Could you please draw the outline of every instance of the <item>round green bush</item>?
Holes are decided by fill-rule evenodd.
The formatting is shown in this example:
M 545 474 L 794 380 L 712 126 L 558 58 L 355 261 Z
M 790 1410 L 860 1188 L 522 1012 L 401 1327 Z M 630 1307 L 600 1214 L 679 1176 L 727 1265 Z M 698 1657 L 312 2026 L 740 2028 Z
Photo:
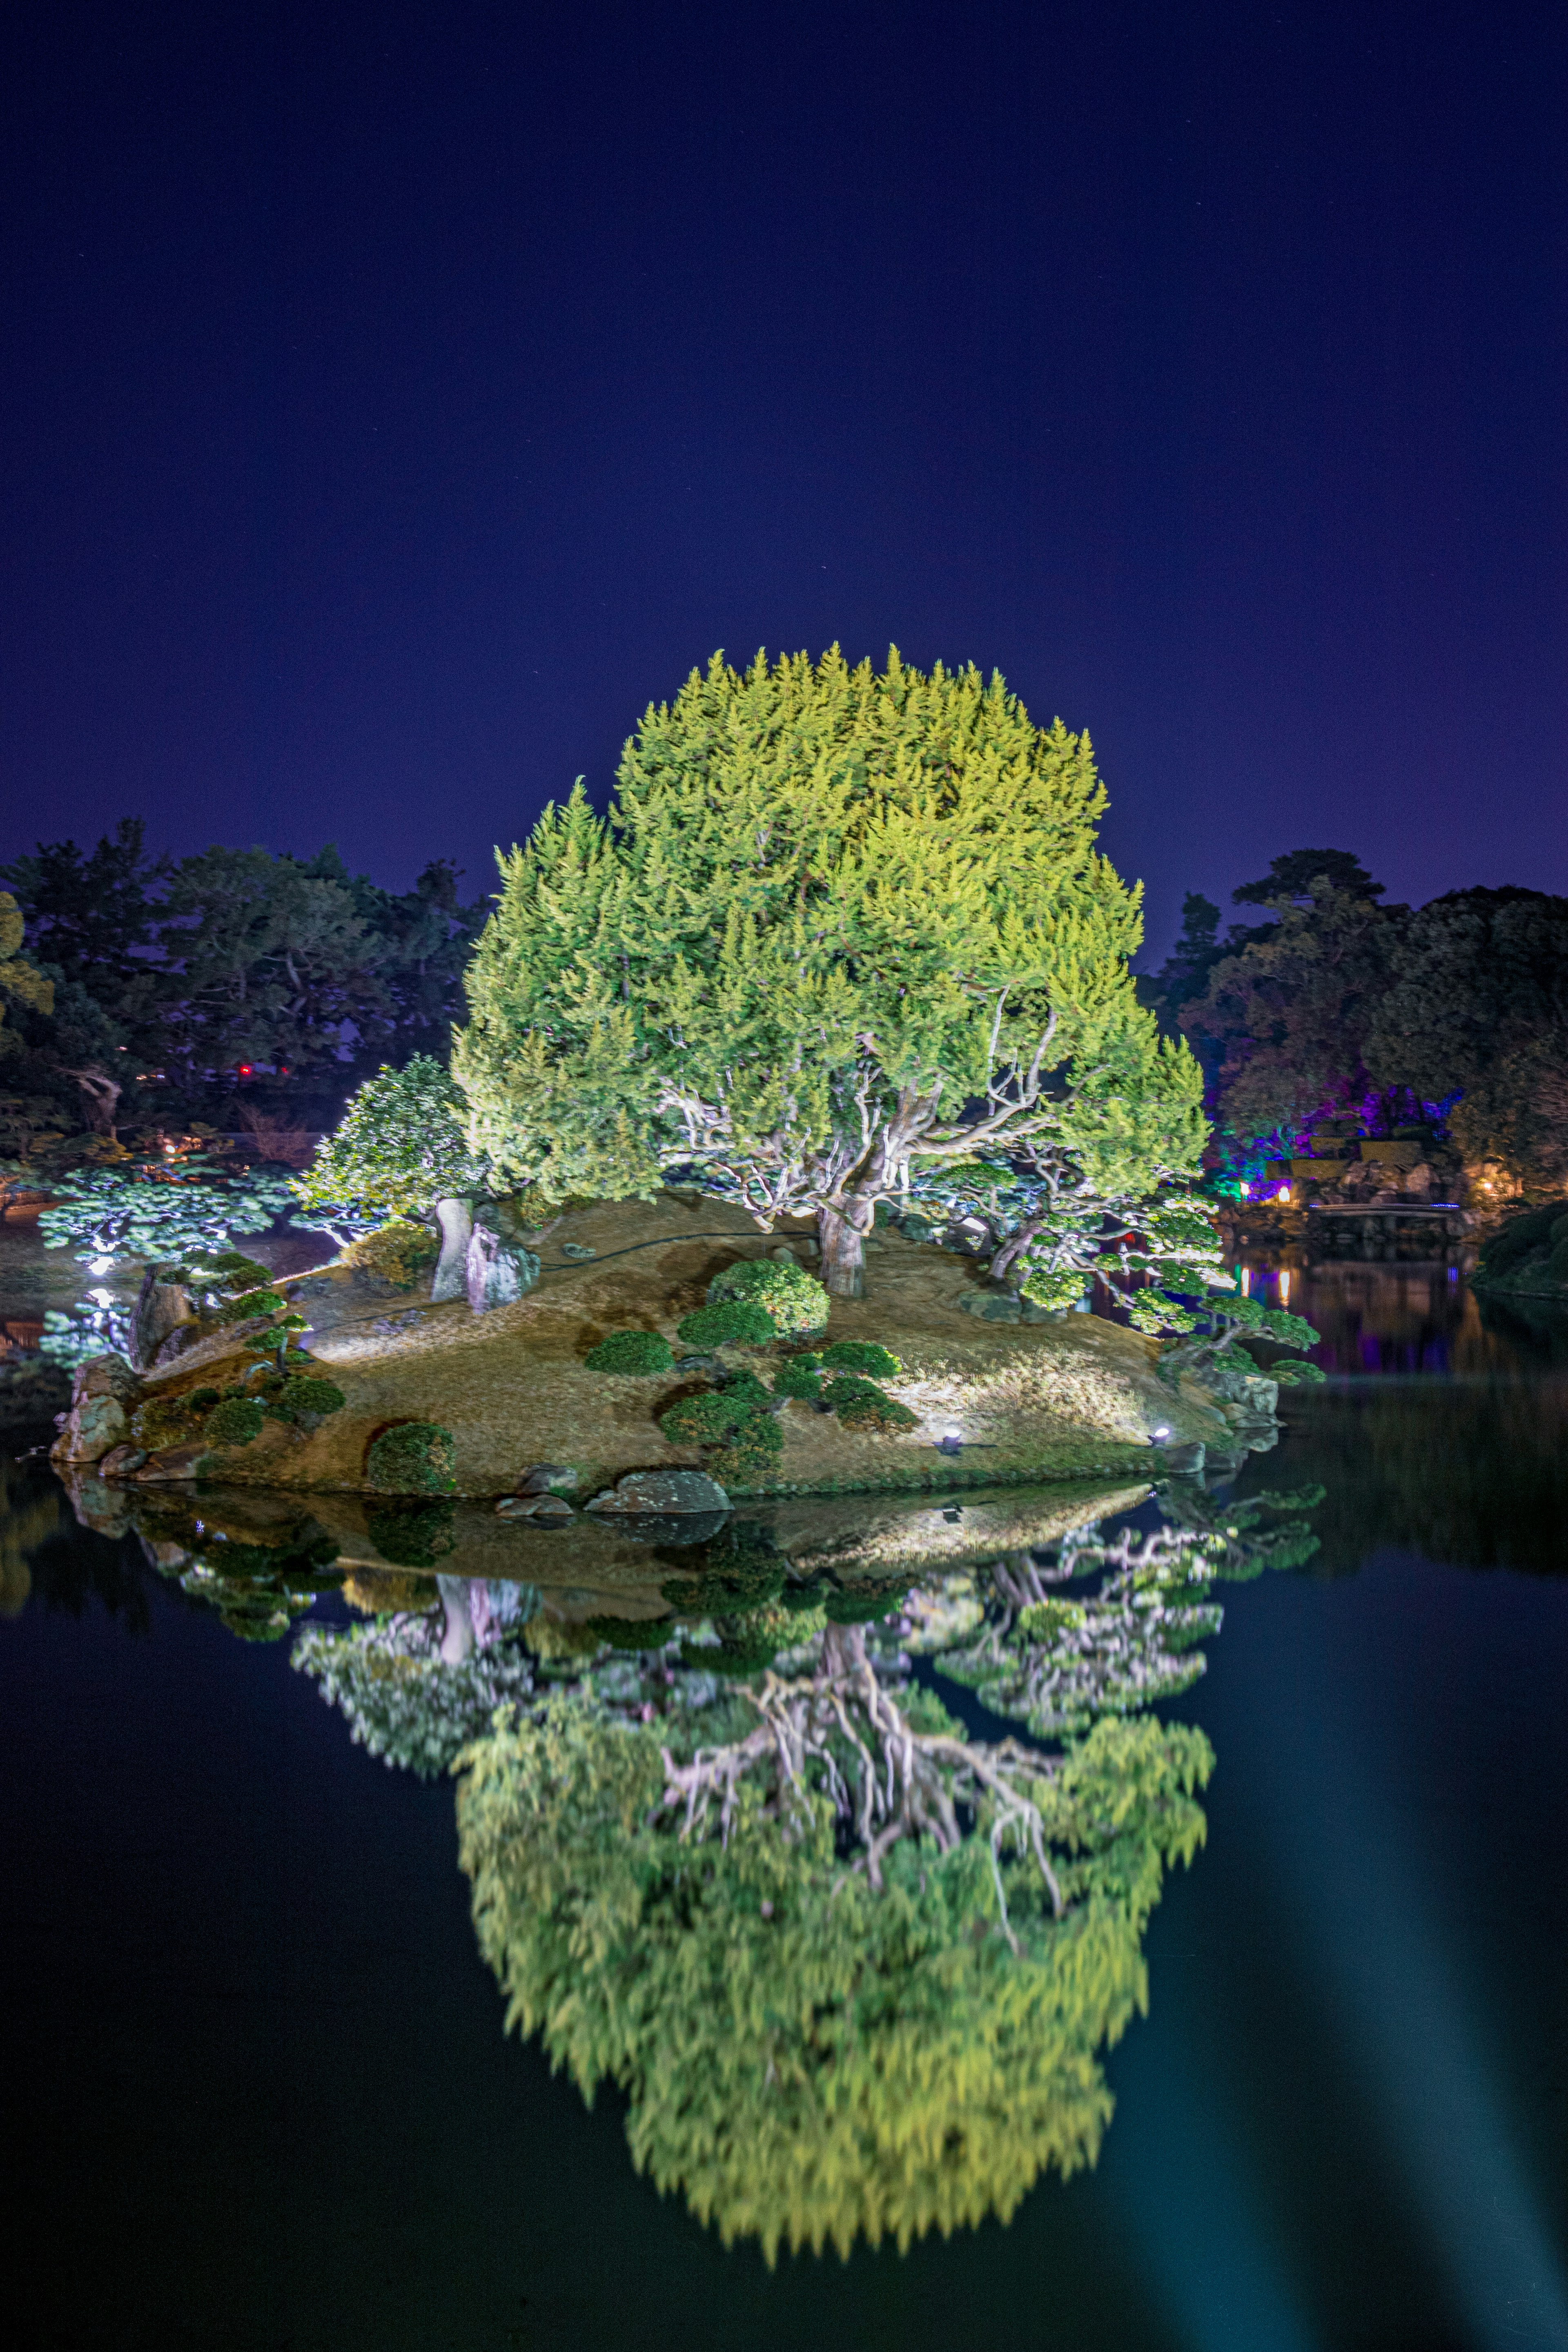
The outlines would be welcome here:
M 686 1667 L 743 1679 L 769 1668 L 784 1641 L 780 1633 L 770 1628 L 749 1629 L 716 1646 L 683 1643 L 679 1653 L 681 1664 Z
M 826 1328 L 831 1302 L 824 1286 L 794 1260 L 743 1260 L 715 1276 L 707 1293 L 710 1305 L 739 1300 L 760 1306 L 768 1313 L 778 1333 L 788 1335 L 813 1333 Z
M 342 1409 L 346 1402 L 345 1393 L 333 1382 L 311 1374 L 290 1373 L 284 1380 L 274 1402 L 289 1416 L 304 1413 L 329 1415 Z
M 214 1444 L 239 1446 L 248 1444 L 259 1434 L 264 1423 L 264 1408 L 257 1399 L 247 1397 L 227 1397 L 212 1409 L 202 1434 Z
M 710 1392 L 684 1399 L 658 1416 L 658 1426 L 671 1444 L 701 1445 L 719 1443 L 732 1430 L 752 1417 L 753 1408 L 743 1400 Z
M 823 1391 L 819 1360 L 814 1354 L 801 1354 L 788 1360 L 779 1367 L 774 1376 L 773 1388 L 775 1395 L 812 1402 L 819 1400 Z
M 773 1393 L 754 1373 L 749 1370 L 742 1370 L 730 1375 L 724 1381 L 723 1392 L 726 1396 L 744 1402 L 754 1410 L 767 1411 L 773 1401 Z
M 677 1326 L 678 1336 L 686 1343 L 695 1348 L 710 1348 L 729 1344 L 765 1344 L 778 1335 L 771 1315 L 760 1306 L 745 1301 L 732 1301 L 698 1308 L 682 1318 Z
M 668 1343 L 659 1335 L 640 1330 L 626 1329 L 611 1332 L 590 1351 L 584 1360 L 587 1369 L 621 1375 L 647 1375 L 665 1372 L 672 1367 L 673 1354 Z
M 845 1427 L 889 1432 L 915 1427 L 919 1417 L 902 1403 L 891 1398 L 871 1381 L 843 1373 L 826 1383 L 822 1395 Z
M 196 1413 L 205 1412 L 220 1402 L 220 1392 L 216 1387 L 205 1386 L 189 1391 L 184 1402 L 190 1411 Z
M 864 1375 L 871 1379 L 898 1378 L 903 1368 L 900 1360 L 889 1350 L 876 1343 L 850 1340 L 837 1341 L 822 1351 L 820 1360 L 824 1369 L 832 1371 Z
M 389 1494 L 442 1494 L 455 1492 L 455 1441 L 450 1432 L 438 1424 L 411 1420 L 383 1430 L 372 1442 L 366 1458 L 366 1478 L 372 1489 Z

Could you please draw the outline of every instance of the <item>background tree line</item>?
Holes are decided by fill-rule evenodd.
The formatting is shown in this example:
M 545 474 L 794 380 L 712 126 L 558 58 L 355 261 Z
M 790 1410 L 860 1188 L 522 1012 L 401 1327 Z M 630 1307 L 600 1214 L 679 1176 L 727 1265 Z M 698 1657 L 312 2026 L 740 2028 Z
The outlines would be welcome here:
M 410 891 L 395 893 L 350 870 L 331 844 L 310 857 L 216 846 L 179 859 L 148 851 L 142 820 L 128 818 L 88 852 L 70 840 L 41 845 L 0 870 L 15 910 L 0 943 L 4 1118 L 13 1150 L 41 1128 L 98 1134 L 198 1118 L 225 1127 L 255 1122 L 320 1130 L 334 1123 L 346 1092 L 377 1064 L 431 1051 L 445 1059 L 461 1001 L 461 976 L 484 910 L 458 899 L 459 875 L 447 859 L 431 860 Z
M 1183 931 L 1170 958 L 1142 986 L 1169 1034 L 1185 1035 L 1203 1063 L 1219 1139 L 1235 1154 L 1289 1147 L 1321 1119 L 1354 1117 L 1371 1132 L 1387 1132 L 1400 1121 L 1443 1119 L 1468 1164 L 1498 1161 L 1525 1191 L 1559 1192 L 1568 1178 L 1568 899 L 1520 887 L 1474 887 L 1447 894 L 1420 908 L 1384 904 L 1384 889 L 1348 851 L 1302 849 L 1276 857 L 1267 876 L 1233 892 L 1235 904 L 1258 909 L 1263 919 L 1220 929 L 1220 908 L 1197 893 L 1184 898 Z

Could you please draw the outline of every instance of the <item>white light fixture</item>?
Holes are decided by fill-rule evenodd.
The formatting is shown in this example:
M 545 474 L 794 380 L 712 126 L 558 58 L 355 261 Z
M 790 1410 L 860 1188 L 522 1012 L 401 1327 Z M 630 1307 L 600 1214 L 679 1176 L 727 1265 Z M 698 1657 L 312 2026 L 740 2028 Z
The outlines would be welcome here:
M 99 1287 L 89 1291 L 88 1295 L 101 1307 L 107 1308 L 112 1302 L 112 1294 L 107 1288 Z
M 1153 1442 L 1162 1442 L 1169 1437 L 1170 1432 L 1168 1426 L 1162 1425 L 1151 1431 L 1151 1436 Z
M 114 1260 L 108 1256 L 100 1256 L 89 1261 L 89 1270 L 95 1275 L 101 1275 L 111 1269 Z

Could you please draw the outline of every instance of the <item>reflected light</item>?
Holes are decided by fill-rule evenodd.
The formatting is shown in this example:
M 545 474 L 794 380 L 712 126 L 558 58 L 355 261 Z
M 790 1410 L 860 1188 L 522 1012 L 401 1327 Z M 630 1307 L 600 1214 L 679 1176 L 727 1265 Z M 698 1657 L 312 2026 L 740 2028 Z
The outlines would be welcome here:
M 1239 1184 L 1239 1195 L 1243 1200 L 1249 1199 L 1251 1188 L 1249 1181 L 1242 1180 Z
M 1241 1295 L 1247 1297 L 1250 1294 L 1250 1284 L 1251 1269 L 1246 1265 L 1239 1269 L 1239 1285 Z
M 1282 1307 L 1288 1306 L 1290 1291 L 1291 1275 L 1289 1270 L 1281 1269 L 1279 1276 L 1279 1300 Z

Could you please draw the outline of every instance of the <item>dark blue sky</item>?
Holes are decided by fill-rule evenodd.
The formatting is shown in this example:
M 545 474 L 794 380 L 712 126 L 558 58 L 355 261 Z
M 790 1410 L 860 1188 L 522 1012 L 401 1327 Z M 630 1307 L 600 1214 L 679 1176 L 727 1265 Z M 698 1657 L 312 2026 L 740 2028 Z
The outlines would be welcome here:
M 1037 716 L 1090 729 L 1113 796 L 1107 846 L 1148 885 L 1152 942 L 1165 944 L 1188 887 L 1220 896 L 1300 843 L 1356 849 L 1400 898 L 1512 879 L 1568 890 L 1565 420 L 1568 416 L 1568 11 L 1552 6 L 752 5 L 81 7 L 36 4 L 10 13 L 0 72 L 4 227 L 0 854 L 140 811 L 175 849 L 222 840 L 310 850 L 327 836 L 389 883 L 448 853 L 488 889 L 491 843 L 515 839 L 580 771 L 603 788 L 637 716 L 710 652 L 824 646 L 998 665 Z

